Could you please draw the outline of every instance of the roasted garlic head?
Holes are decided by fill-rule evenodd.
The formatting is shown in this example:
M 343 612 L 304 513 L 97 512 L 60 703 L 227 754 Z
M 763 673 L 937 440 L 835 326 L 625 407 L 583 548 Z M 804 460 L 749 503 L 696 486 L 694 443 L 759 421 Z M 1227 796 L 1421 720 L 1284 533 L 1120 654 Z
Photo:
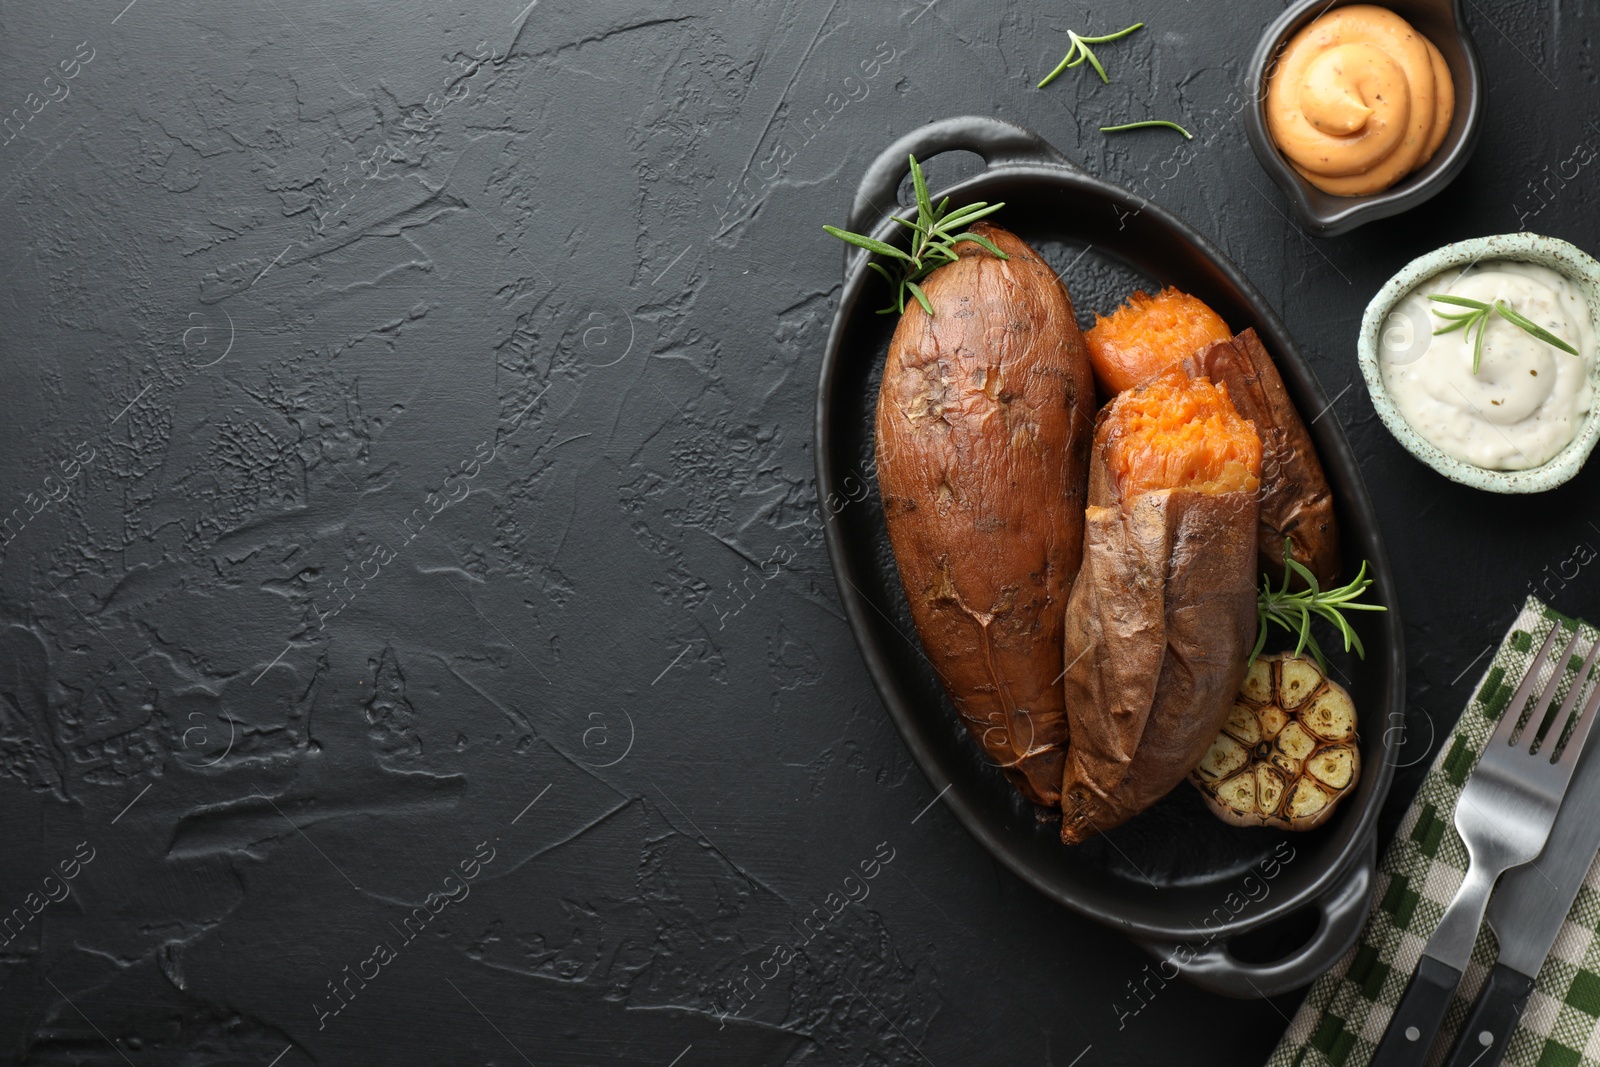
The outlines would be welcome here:
M 1221 733 L 1189 776 L 1218 817 L 1238 826 L 1273 826 L 1293 830 L 1308 830 L 1322 824 L 1359 779 L 1360 757 L 1356 738 L 1357 720 L 1354 704 L 1345 689 L 1325 676 L 1312 658 L 1283 653 L 1258 657 L 1248 673 Z

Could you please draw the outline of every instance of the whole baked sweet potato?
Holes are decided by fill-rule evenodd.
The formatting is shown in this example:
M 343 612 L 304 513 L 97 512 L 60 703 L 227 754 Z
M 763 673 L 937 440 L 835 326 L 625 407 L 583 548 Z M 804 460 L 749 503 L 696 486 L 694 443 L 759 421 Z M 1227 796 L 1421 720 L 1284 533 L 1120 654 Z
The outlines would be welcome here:
M 1216 738 L 1242 680 L 1256 631 L 1257 517 L 1262 445 L 1253 427 L 1232 408 L 1226 388 L 1176 370 L 1117 396 L 1097 418 L 1082 562 L 1066 608 L 1064 693 L 1070 732 L 1061 795 L 1063 841 L 1071 845 L 1118 825 L 1156 802 L 1184 779 Z
M 1260 567 L 1278 581 L 1283 577 L 1284 542 L 1287 537 L 1293 558 L 1310 569 L 1324 589 L 1336 585 L 1341 567 L 1338 533 L 1330 488 L 1307 428 L 1289 397 L 1275 365 L 1253 329 L 1247 329 L 1230 340 L 1216 342 L 1187 357 L 1182 364 L 1186 372 L 1224 385 L 1239 414 L 1253 423 L 1263 446 L 1259 534 Z
M 1081 560 L 1088 454 L 1094 419 L 1094 392 L 1085 346 L 1068 293 L 1052 270 L 1020 238 L 983 222 L 971 227 L 1011 258 L 1002 260 L 973 242 L 959 243 L 960 258 L 930 274 L 922 285 L 935 315 L 909 305 L 893 336 L 881 385 L 876 416 L 877 470 L 891 544 L 923 648 L 970 732 L 1026 798 L 1053 807 L 1059 800 L 1066 727 L 1061 686 L 1063 606 Z

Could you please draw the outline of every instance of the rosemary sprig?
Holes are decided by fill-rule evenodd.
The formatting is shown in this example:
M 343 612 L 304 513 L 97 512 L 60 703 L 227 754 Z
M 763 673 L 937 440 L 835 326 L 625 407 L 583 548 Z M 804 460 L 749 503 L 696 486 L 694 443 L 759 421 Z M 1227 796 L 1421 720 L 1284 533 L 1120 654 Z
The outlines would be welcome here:
M 979 202 L 948 211 L 948 196 L 936 208 L 932 203 L 922 170 L 915 157 L 910 156 L 910 168 L 918 209 L 915 221 L 897 216 L 893 220 L 913 230 L 910 253 L 878 240 L 828 225 L 823 227 L 826 232 L 850 244 L 890 259 L 899 274 L 893 274 L 880 263 L 869 261 L 868 266 L 882 276 L 895 290 L 894 300 L 877 314 L 904 313 L 908 292 L 931 317 L 934 308 L 918 282 L 938 267 L 958 259 L 954 246 L 963 241 L 972 241 L 1004 261 L 1010 257 L 986 238 L 969 232 L 959 232 L 972 223 L 1003 208 L 1005 203 Z
M 1096 72 L 1104 83 L 1109 84 L 1109 78 L 1103 66 L 1088 46 L 1112 42 L 1122 38 L 1142 28 L 1144 24 L 1140 22 L 1114 33 L 1093 37 L 1085 37 L 1069 30 L 1070 48 L 1057 66 L 1036 86 L 1043 89 L 1067 69 L 1078 66 L 1086 61 Z
M 1543 342 L 1575 356 L 1580 354 L 1569 343 L 1534 323 L 1499 300 L 1492 304 L 1455 295 L 1429 295 L 1429 300 L 1470 309 L 1461 313 L 1447 313 L 1436 308 L 1433 313 L 1451 323 L 1432 332 L 1436 336 L 1463 329 L 1465 338 L 1471 341 L 1473 328 L 1477 329 L 1476 339 L 1473 343 L 1473 357 L 1472 374 L 1477 375 L 1481 364 L 1483 336 L 1491 314 L 1496 314 Z
M 1295 656 L 1308 649 L 1321 669 L 1326 672 L 1326 663 L 1318 642 L 1311 634 L 1312 617 L 1321 617 L 1331 622 L 1341 633 L 1345 651 L 1353 650 L 1364 659 L 1364 648 L 1360 639 L 1343 615 L 1343 611 L 1387 611 L 1383 605 L 1355 602 L 1373 583 L 1366 575 L 1367 564 L 1364 560 L 1356 576 L 1348 585 L 1324 591 L 1308 569 L 1293 559 L 1290 553 L 1290 540 L 1285 538 L 1285 574 L 1281 587 L 1274 589 L 1270 578 L 1264 577 L 1258 599 L 1258 635 L 1248 663 L 1253 664 L 1265 646 L 1268 624 L 1273 623 L 1298 636 Z M 1299 576 L 1308 587 L 1291 593 L 1289 586 L 1293 576 Z
M 1194 136 L 1179 124 L 1165 120 L 1147 120 L 1111 126 L 1100 127 L 1100 132 L 1117 132 L 1136 129 L 1158 127 L 1169 128 L 1178 132 L 1191 141 Z

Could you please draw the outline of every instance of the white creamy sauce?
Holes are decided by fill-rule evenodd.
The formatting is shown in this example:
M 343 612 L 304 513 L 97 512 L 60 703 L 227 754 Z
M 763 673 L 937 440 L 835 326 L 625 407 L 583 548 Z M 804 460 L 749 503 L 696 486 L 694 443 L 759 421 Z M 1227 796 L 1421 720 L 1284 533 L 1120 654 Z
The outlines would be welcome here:
M 1574 438 L 1592 405 L 1590 371 L 1595 357 L 1596 327 L 1579 287 L 1558 272 L 1542 266 L 1508 261 L 1496 261 L 1434 275 L 1406 296 L 1383 325 L 1379 340 L 1380 367 L 1386 391 L 1406 421 L 1423 437 L 1455 459 L 1493 470 L 1523 470 L 1548 462 Z M 1500 301 L 1580 351 L 1575 357 L 1533 336 L 1495 313 L 1487 318 L 1478 373 L 1473 374 L 1473 346 L 1461 329 L 1435 337 L 1432 331 L 1452 324 L 1438 313 L 1458 314 L 1471 309 L 1428 300 L 1434 294 L 1453 295 L 1489 303 Z

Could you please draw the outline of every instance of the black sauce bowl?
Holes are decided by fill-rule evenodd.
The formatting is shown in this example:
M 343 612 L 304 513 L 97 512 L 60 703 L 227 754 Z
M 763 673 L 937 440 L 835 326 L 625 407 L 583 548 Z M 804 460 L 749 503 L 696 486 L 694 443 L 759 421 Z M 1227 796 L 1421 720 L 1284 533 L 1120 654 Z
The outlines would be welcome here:
M 1382 5 L 1400 15 L 1438 47 L 1452 75 L 1456 100 L 1451 125 L 1441 145 L 1429 162 L 1384 191 L 1363 196 L 1336 196 L 1316 188 L 1295 171 L 1273 142 L 1266 126 L 1265 104 L 1267 83 L 1285 45 L 1294 35 L 1329 10 L 1362 0 L 1299 0 L 1266 29 L 1251 60 L 1249 89 L 1252 105 L 1244 110 L 1247 135 L 1254 153 L 1270 177 L 1283 189 L 1300 224 L 1310 234 L 1329 237 L 1410 209 L 1433 197 L 1454 179 L 1465 166 L 1477 142 L 1484 100 L 1481 68 L 1472 38 L 1465 27 L 1460 0 L 1391 0 Z

